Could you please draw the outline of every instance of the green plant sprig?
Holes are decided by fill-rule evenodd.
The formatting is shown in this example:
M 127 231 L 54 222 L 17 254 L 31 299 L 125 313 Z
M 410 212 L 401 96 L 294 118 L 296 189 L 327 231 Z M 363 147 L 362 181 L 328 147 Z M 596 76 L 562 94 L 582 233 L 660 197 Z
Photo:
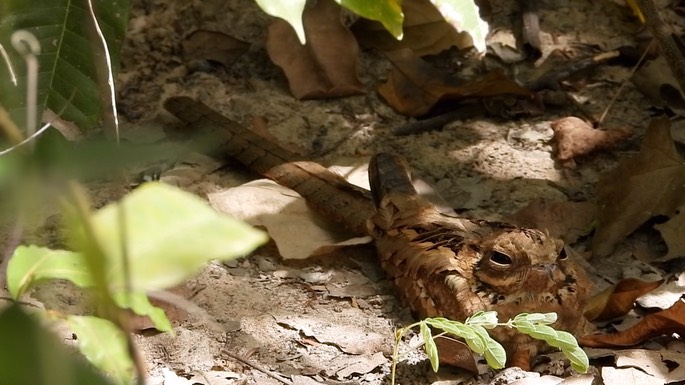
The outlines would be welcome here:
M 469 348 L 476 353 L 483 355 L 488 365 L 494 369 L 502 369 L 506 362 L 506 352 L 502 346 L 489 335 L 488 330 L 498 327 L 506 327 L 515 329 L 519 332 L 544 341 L 551 346 L 558 348 L 569 360 L 573 369 L 584 374 L 589 369 L 589 360 L 584 351 L 579 347 L 575 337 L 566 331 L 558 331 L 549 326 L 557 320 L 557 313 L 521 313 L 504 323 L 498 322 L 497 311 L 480 311 L 468 318 L 463 322 L 455 321 L 440 317 L 434 318 L 427 318 L 396 331 L 391 372 L 391 383 L 395 385 L 395 377 L 396 365 L 399 359 L 399 344 L 403 336 L 411 330 L 418 326 L 424 341 L 424 346 L 433 370 L 437 372 L 439 365 L 438 351 L 435 338 L 446 335 L 463 339 Z M 441 330 L 440 334 L 434 336 L 431 328 Z

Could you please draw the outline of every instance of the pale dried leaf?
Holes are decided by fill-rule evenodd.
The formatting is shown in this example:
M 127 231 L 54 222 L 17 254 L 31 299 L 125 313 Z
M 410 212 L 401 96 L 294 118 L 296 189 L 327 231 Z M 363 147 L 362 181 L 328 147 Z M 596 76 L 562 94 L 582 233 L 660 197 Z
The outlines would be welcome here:
M 665 350 L 658 351 L 642 349 L 633 349 L 635 350 L 618 351 L 616 355 L 616 365 L 621 368 L 632 367 L 640 368 L 648 374 L 667 383 L 679 381 L 685 381 L 685 356 L 681 353 Z
M 619 369 L 611 367 L 603 367 L 601 371 L 603 380 L 605 385 L 664 385 L 663 381 L 651 376 L 636 368 L 623 368 Z
M 654 290 L 638 298 L 636 302 L 641 306 L 647 308 L 653 308 L 666 309 L 670 307 L 683 296 L 685 295 L 685 272 L 679 272 L 670 277 L 665 284 Z
M 339 379 L 343 379 L 349 377 L 353 375 L 365 374 L 370 372 L 374 370 L 378 367 L 385 364 L 388 361 L 381 352 L 378 352 L 374 354 L 366 354 L 358 358 L 358 362 L 339 370 L 336 374 Z
M 330 253 L 338 247 L 369 242 L 369 237 L 355 237 L 339 228 L 328 225 L 326 219 L 319 216 L 309 209 L 304 199 L 297 193 L 270 180 L 256 180 L 244 185 L 208 195 L 209 200 L 211 205 L 220 211 L 230 214 L 255 226 L 263 226 L 277 245 L 279 252 L 284 259 L 301 259 Z
M 390 346 L 390 341 L 391 337 L 352 325 L 330 324 L 315 318 L 292 316 L 277 316 L 276 322 L 289 328 L 297 330 L 304 336 L 312 338 L 321 343 L 331 345 L 335 345 L 345 353 L 357 355 L 364 354 L 373 354 L 386 347 Z

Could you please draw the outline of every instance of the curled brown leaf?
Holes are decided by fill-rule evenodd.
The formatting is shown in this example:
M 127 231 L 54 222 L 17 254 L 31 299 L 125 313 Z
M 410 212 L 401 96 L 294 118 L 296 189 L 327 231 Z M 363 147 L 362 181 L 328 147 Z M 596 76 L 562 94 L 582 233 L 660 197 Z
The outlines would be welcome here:
M 630 328 L 615 334 L 599 335 L 590 335 L 581 337 L 579 341 L 581 346 L 598 348 L 609 347 L 623 347 L 636 345 L 658 336 L 676 333 L 681 335 L 685 334 L 685 303 L 682 298 L 668 309 L 647 315 L 637 324 Z
M 589 320 L 606 320 L 627 314 L 631 310 L 636 299 L 660 286 L 663 282 L 663 280 L 648 282 L 632 278 L 628 278 L 620 281 L 615 285 L 592 297 L 585 309 L 585 317 Z

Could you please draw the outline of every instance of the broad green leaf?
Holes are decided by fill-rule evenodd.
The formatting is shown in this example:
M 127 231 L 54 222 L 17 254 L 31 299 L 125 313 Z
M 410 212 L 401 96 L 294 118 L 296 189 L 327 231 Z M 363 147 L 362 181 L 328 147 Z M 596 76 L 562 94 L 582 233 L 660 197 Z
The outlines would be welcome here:
M 397 0 L 335 0 L 342 6 L 350 10 L 356 14 L 367 19 L 379 21 L 395 38 L 402 39 L 403 32 L 402 27 L 404 16 L 401 7 L 401 2 Z
M 443 331 L 453 335 L 459 337 L 466 339 L 472 339 L 477 337 L 476 333 L 472 329 L 470 326 L 454 321 L 450 321 L 441 323 L 437 325 L 431 325 Z
M 116 292 L 124 290 L 124 259 L 121 248 L 125 243 L 131 288 L 135 291 L 157 290 L 174 286 L 193 276 L 207 262 L 214 259 L 230 259 L 245 255 L 268 240 L 266 234 L 244 223 L 217 212 L 198 197 L 174 187 L 159 183 L 149 183 L 140 187 L 119 202 L 110 204 L 92 215 L 92 225 L 96 237 L 105 257 L 105 270 L 111 291 Z M 74 249 L 88 248 L 89 243 L 82 229 L 73 229 L 72 240 Z M 122 228 L 127 233 L 121 234 Z
M 131 384 L 133 377 L 133 363 L 128 351 L 125 334 L 109 321 L 101 318 L 89 316 L 69 316 L 67 322 L 72 331 L 77 335 L 79 348 L 82 353 L 97 367 L 110 374 L 117 384 Z
M 479 325 L 470 325 L 470 326 L 477 337 L 465 340 L 470 349 L 476 353 L 483 354 L 487 346 L 489 338 L 491 339 L 486 329 Z
M 550 345 L 562 349 L 574 349 L 578 347 L 577 341 L 573 335 L 567 332 L 563 331 L 556 331 L 556 338 L 545 341 Z
M 94 284 L 82 254 L 61 250 L 53 250 L 46 248 L 34 246 L 19 246 L 11 257 L 7 267 L 7 285 L 11 296 L 16 299 L 35 284 L 40 281 L 51 279 L 63 279 L 68 280 L 80 287 L 89 287 Z
M 513 322 L 523 321 L 524 320 L 534 324 L 540 323 L 541 324 L 551 324 L 557 321 L 557 314 L 552 312 L 550 313 L 521 313 L 514 317 Z
M 429 327 L 426 323 L 422 322 L 420 324 L 420 331 L 424 340 L 425 350 L 431 364 L 433 370 L 437 373 L 439 366 L 439 361 L 438 350 L 435 341 L 433 340 L 431 331 Z
M 266 13 L 272 16 L 281 18 L 290 24 L 295 31 L 301 44 L 305 45 L 306 41 L 304 27 L 302 21 L 302 15 L 306 4 L 306 0 L 256 0 L 259 7 Z
M 119 307 L 132 310 L 135 314 L 149 317 L 154 324 L 156 329 L 163 332 L 173 332 L 173 327 L 170 321 L 162 309 L 151 304 L 146 294 L 141 292 L 127 293 L 120 292 L 113 295 L 113 299 Z
M 111 385 L 112 383 L 101 374 L 81 356 L 75 354 L 67 348 L 36 319 L 27 313 L 16 303 L 12 303 L 3 309 L 0 315 L 0 368 L 0 379 L 3 384 L 22 385 L 70 385 L 77 384 L 100 385 Z
M 502 345 L 493 339 L 490 338 L 487 342 L 485 350 L 483 354 L 484 357 L 489 366 L 495 369 L 500 369 L 504 367 L 506 363 L 506 352 Z
M 589 360 L 586 354 L 581 347 L 576 347 L 572 349 L 562 349 L 562 352 L 569 360 L 573 369 L 581 373 L 587 372 L 589 365 Z
M 431 0 L 431 1 L 449 24 L 455 27 L 459 31 L 465 31 L 473 38 L 474 45 L 479 52 L 484 52 L 486 48 L 485 42 L 485 38 L 488 32 L 489 28 L 488 24 L 480 18 L 478 6 L 476 5 L 474 0 Z
M 528 334 L 534 338 L 539 339 L 546 341 L 555 340 L 557 339 L 557 332 L 552 328 L 546 325 L 535 325 L 533 330 L 527 334 Z
M 12 84 L 5 64 L 0 64 L 0 104 L 7 109 L 15 123 L 20 127 L 26 127 L 26 95 L 27 83 L 25 62 L 11 44 L 11 35 L 18 30 L 25 30 L 33 34 L 40 44 L 37 113 L 38 118 L 46 108 L 58 113 L 66 107 L 61 116 L 64 120 L 75 122 L 82 129 L 88 129 L 96 125 L 102 114 L 101 93 L 108 95 L 109 90 L 101 90 L 98 84 L 98 72 L 102 67 L 104 52 L 101 41 L 94 32 L 92 18 L 84 1 L 62 0 L 2 0 L 0 4 L 0 42 L 9 55 L 14 69 L 17 74 L 18 86 Z M 92 0 L 103 33 L 108 43 L 115 77 L 119 59 L 119 54 L 127 24 L 129 0 L 108 1 L 104 0 Z
M 524 319 L 521 319 L 513 322 L 513 326 L 520 332 L 522 333 L 529 334 L 535 330 L 535 326 L 529 321 Z
M 485 312 L 481 311 L 476 313 L 465 321 L 465 324 L 474 326 L 478 325 L 483 327 L 487 329 L 492 329 L 498 325 L 497 311 L 489 311 Z

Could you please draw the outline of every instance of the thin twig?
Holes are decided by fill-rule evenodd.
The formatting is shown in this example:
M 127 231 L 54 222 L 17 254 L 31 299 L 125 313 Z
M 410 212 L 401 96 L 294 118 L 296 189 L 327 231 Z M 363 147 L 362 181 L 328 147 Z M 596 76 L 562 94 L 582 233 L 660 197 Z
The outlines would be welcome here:
M 676 42 L 677 36 L 674 35 L 671 29 L 663 20 L 653 0 L 638 0 L 637 2 L 640 9 L 645 18 L 647 27 L 649 28 L 652 34 L 659 44 L 662 53 L 668 65 L 677 81 L 682 91 L 685 91 L 685 59 Z
M 633 76 L 639 67 L 645 59 L 648 53 L 652 48 L 654 44 L 654 40 L 652 40 L 643 53 L 636 64 L 633 67 L 629 75 L 622 83 L 616 91 L 607 105 L 605 109 L 598 120 L 595 126 L 599 128 L 598 126 L 601 125 L 611 107 L 626 85 Z
M 262 366 L 256 363 L 252 362 L 237 355 L 228 351 L 225 347 L 222 352 L 232 358 L 243 363 L 281 382 L 287 385 L 294 385 L 291 381 L 286 379 L 281 375 L 268 370 Z

